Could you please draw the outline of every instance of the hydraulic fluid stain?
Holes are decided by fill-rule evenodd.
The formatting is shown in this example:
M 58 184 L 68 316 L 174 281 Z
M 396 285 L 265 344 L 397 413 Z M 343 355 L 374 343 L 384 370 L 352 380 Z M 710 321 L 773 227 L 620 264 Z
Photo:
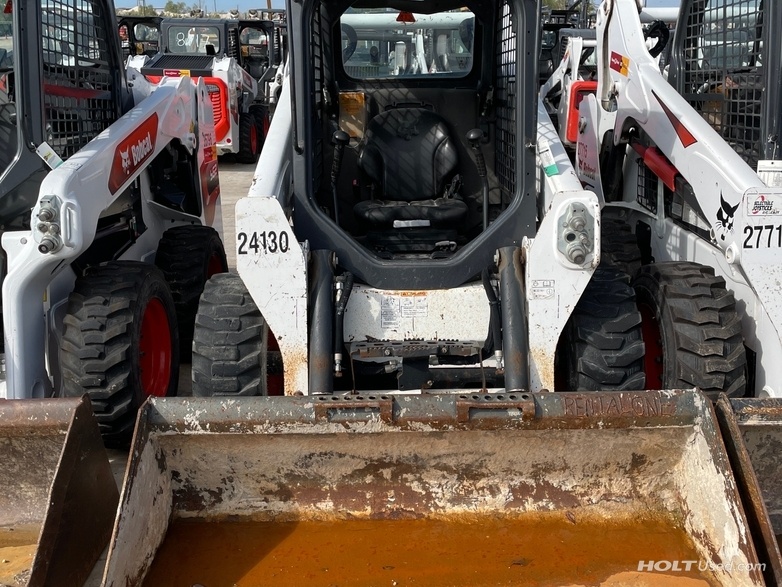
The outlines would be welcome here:
M 403 587 L 411 585 L 434 587 L 464 585 L 492 587 L 528 584 L 545 585 L 663 586 L 698 587 L 717 585 L 712 576 L 700 572 L 695 564 L 689 572 L 639 572 L 639 561 L 699 560 L 689 536 L 674 524 L 661 521 L 589 522 L 559 512 L 530 518 L 498 519 L 479 518 L 469 521 L 417 520 L 265 523 L 214 523 L 182 521 L 173 523 L 144 583 L 146 587 L 189 586 L 197 584 L 207 587 L 394 586 Z
M 27 577 L 32 567 L 32 563 L 37 547 L 40 531 L 40 527 L 36 525 L 26 525 L 10 527 L 0 527 L 0 586 L 20 587 L 27 584 Z

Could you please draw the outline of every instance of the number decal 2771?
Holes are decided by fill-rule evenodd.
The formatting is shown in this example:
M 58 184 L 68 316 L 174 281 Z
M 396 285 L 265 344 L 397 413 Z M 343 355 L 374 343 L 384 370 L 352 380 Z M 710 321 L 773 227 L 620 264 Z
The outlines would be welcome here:
M 265 254 L 286 253 L 289 249 L 289 234 L 285 231 L 265 231 L 248 233 L 240 232 L 236 235 L 239 243 L 238 250 L 238 254 L 249 254 L 251 250 L 253 254 L 257 254 L 261 252 Z
M 743 248 L 748 249 L 773 248 L 782 248 L 782 225 L 763 225 L 759 226 L 745 226 L 744 231 L 745 239 L 743 243 Z

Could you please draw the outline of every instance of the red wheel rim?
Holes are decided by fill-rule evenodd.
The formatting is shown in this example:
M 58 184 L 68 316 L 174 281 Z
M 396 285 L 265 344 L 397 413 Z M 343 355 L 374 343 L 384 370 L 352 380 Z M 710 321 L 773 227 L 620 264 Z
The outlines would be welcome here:
M 216 274 L 222 273 L 225 271 L 222 260 L 220 255 L 214 252 L 210 257 L 207 266 L 207 278 L 211 277 Z
M 659 325 L 655 312 L 648 304 L 640 303 L 639 308 L 642 318 L 642 336 L 645 347 L 644 366 L 646 383 L 645 390 L 657 390 L 662 389 L 663 379 L 663 350 Z
M 171 332 L 164 306 L 160 299 L 154 297 L 147 305 L 142 319 L 140 345 L 140 375 L 143 392 L 145 396 L 165 397 L 170 383 L 172 353 Z
M 253 124 L 250 129 L 250 147 L 253 154 L 257 153 L 258 142 L 257 131 L 256 126 Z
M 270 126 L 270 120 L 268 115 L 264 115 L 263 122 L 263 133 L 265 138 L 268 134 L 268 133 Z

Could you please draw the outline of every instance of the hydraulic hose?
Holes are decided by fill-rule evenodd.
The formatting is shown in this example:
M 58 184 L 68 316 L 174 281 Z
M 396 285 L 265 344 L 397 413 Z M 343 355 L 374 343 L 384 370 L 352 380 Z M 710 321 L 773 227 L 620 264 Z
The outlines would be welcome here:
M 337 282 L 337 288 L 335 304 L 334 349 L 334 375 L 341 378 L 342 372 L 342 355 L 344 343 L 344 316 L 349 297 L 351 293 L 354 280 L 353 274 L 349 272 L 345 272 L 342 280 Z
M 527 324 L 523 284 L 523 275 L 520 257 L 521 249 L 517 247 L 502 247 L 500 251 L 499 270 L 501 314 L 502 320 L 502 335 L 505 366 L 505 387 L 508 392 L 529 391 Z
M 309 385 L 310 393 L 331 393 L 333 389 L 332 365 L 333 321 L 333 274 L 331 264 L 332 251 L 326 250 L 316 250 L 311 252 L 312 264 L 312 270 L 310 286 L 310 322 L 308 359 L 309 365 Z
M 481 275 L 482 281 L 490 306 L 490 319 L 489 332 L 484 347 L 484 352 L 487 356 L 492 353 L 502 352 L 502 334 L 500 310 L 500 304 L 495 291 L 491 283 L 490 274 L 488 269 L 484 269 Z

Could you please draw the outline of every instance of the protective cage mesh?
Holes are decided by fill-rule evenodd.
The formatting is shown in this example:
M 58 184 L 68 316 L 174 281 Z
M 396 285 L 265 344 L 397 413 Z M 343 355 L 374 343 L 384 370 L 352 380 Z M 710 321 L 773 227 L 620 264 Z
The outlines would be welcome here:
M 639 204 L 654 214 L 657 214 L 657 193 L 659 181 L 656 175 L 650 172 L 640 157 L 637 160 L 638 173 L 637 184 L 637 203 Z
M 41 0 L 42 21 L 43 77 L 43 89 L 46 121 L 45 139 L 62 158 L 67 158 L 79 150 L 116 119 L 116 104 L 112 92 L 114 77 L 110 69 L 109 51 L 107 40 L 109 34 L 118 34 L 113 30 L 107 30 L 105 15 L 101 13 L 102 5 L 85 0 Z
M 496 113 L 495 162 L 495 171 L 506 201 L 510 200 L 515 193 L 516 179 L 515 167 L 516 163 L 516 52 L 517 24 L 510 3 L 506 0 L 500 8 L 500 17 L 497 22 L 496 71 L 495 109 Z
M 322 134 L 326 118 L 324 94 L 329 73 L 327 69 L 328 49 L 329 36 L 322 33 L 330 24 L 325 6 L 319 4 L 313 14 L 312 33 L 310 44 L 312 71 L 311 70 L 313 93 L 311 97 L 313 101 L 313 111 L 315 118 L 313 128 L 315 134 L 312 147 L 314 155 L 313 160 L 313 188 L 316 194 L 320 190 L 324 172 L 323 163 L 324 148 Z
M 693 14 L 688 21 L 685 40 L 686 91 L 685 96 L 704 118 L 734 149 L 753 169 L 761 156 L 761 102 L 763 86 L 761 53 L 762 49 L 762 3 L 758 0 L 739 0 L 728 3 L 720 0 L 707 0 L 701 18 L 699 13 Z

